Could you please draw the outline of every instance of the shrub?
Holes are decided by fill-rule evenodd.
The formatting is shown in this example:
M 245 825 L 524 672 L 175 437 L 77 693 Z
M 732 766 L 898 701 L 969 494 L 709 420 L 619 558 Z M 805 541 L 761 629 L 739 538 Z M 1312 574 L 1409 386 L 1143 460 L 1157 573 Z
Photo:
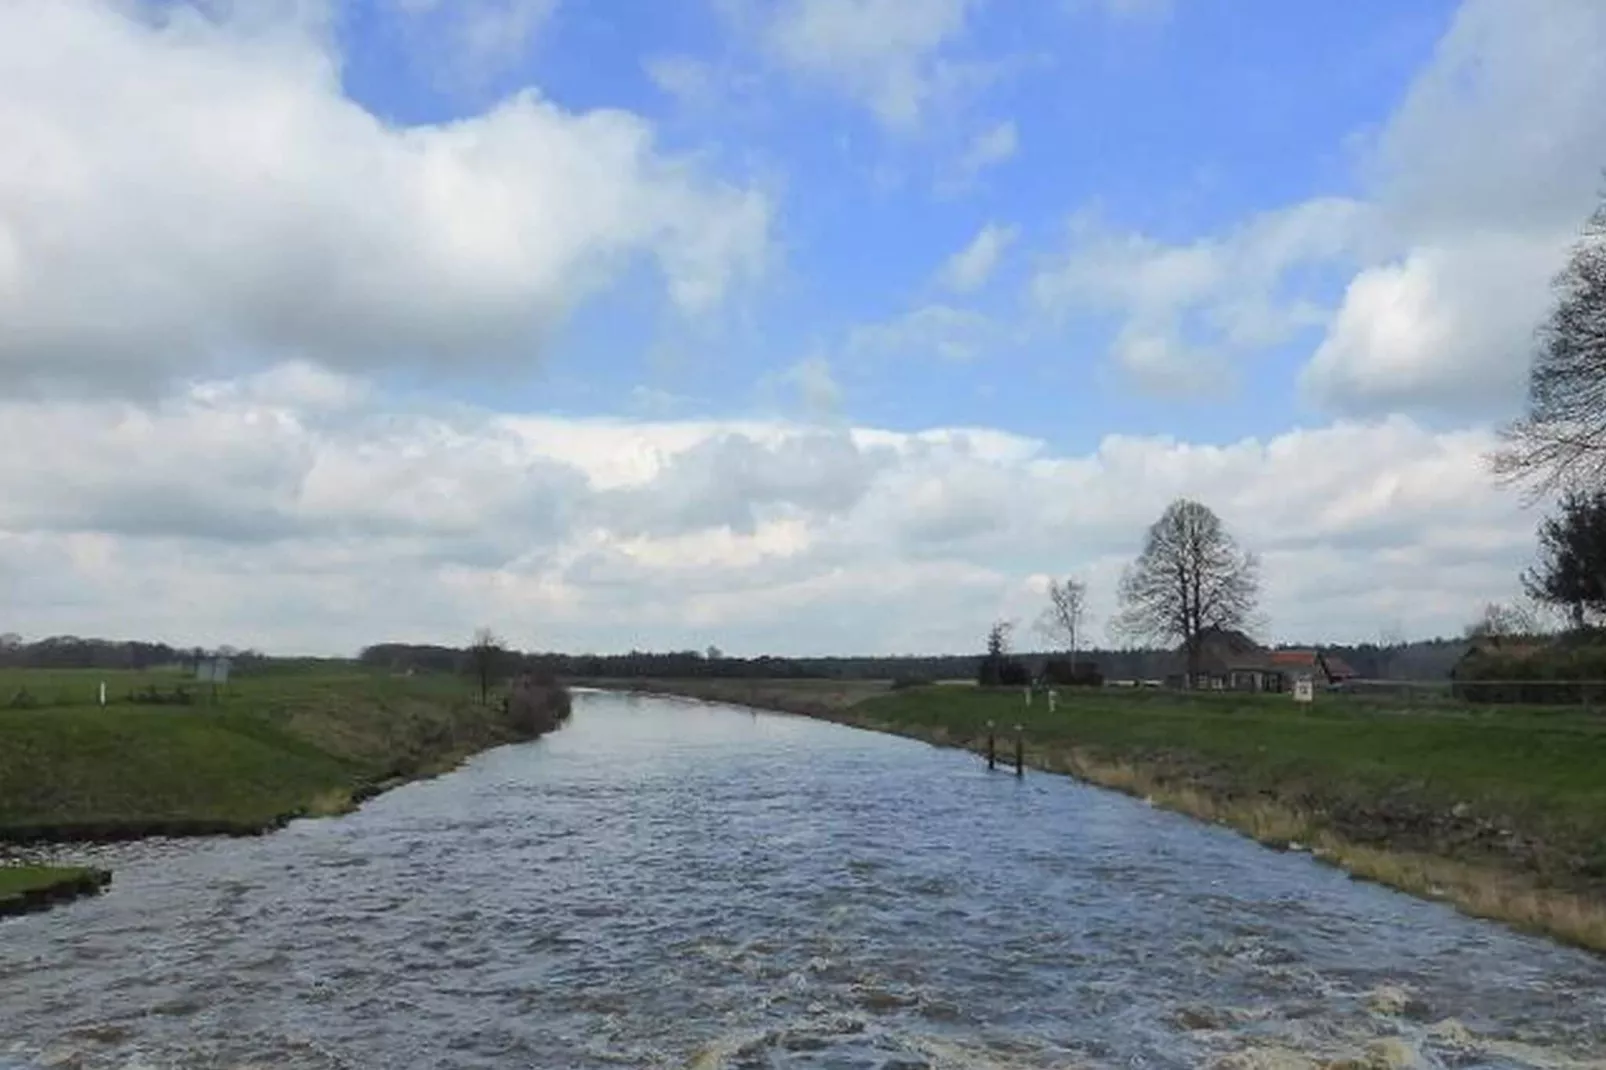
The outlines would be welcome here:
M 554 730 L 570 717 L 572 702 L 569 692 L 550 677 L 527 674 L 515 681 L 505 701 L 505 708 L 511 725 L 515 731 L 528 738 L 534 738 Z
M 1029 686 L 1032 681 L 1031 672 L 1024 663 L 1010 659 L 1001 664 L 998 674 L 998 683 L 1002 686 Z
M 1505 650 L 1495 647 L 1472 652 L 1455 670 L 1452 693 L 1455 698 L 1472 703 L 1559 704 L 1577 704 L 1606 698 L 1606 645 L 1556 645 L 1537 650 L 1520 648 Z
M 891 690 L 900 690 L 934 685 L 935 681 L 928 677 L 917 675 L 899 675 L 891 681 Z
M 1072 662 L 1068 659 L 1051 659 L 1044 665 L 1044 677 L 1049 683 L 1066 686 L 1102 687 L 1104 679 L 1096 664 L 1089 662 Z

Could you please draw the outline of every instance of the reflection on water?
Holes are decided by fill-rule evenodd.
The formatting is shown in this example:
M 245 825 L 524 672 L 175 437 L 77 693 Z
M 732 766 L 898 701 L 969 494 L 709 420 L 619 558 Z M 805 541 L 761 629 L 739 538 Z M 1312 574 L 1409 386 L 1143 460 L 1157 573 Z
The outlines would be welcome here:
M 1061 778 L 990 776 L 968 755 L 810 721 L 660 700 L 583 695 L 570 726 L 540 742 L 487 753 L 456 774 L 388 793 L 347 818 L 302 823 L 262 840 L 145 844 L 98 850 L 118 871 L 108 896 L 0 925 L 0 1067 L 694 1067 L 719 1068 L 1131 1067 L 1372 1065 L 1606 1067 L 1606 963 L 1361 883 L 1316 864 Z

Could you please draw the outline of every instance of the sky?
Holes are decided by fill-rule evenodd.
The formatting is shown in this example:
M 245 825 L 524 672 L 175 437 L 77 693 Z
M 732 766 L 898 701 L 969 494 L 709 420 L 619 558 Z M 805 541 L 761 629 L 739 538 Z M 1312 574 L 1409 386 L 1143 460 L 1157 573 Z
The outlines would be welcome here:
M 973 652 L 995 618 L 1032 624 L 1051 577 L 1088 584 L 1091 639 L 1103 641 L 1121 572 L 1168 501 L 1202 500 L 1262 562 L 1263 641 L 1325 643 L 1458 634 L 1486 602 L 1516 596 L 1540 509 L 1491 477 L 1484 460 L 1500 425 L 1521 411 L 1534 331 L 1550 305 L 1549 285 L 1602 191 L 1606 153 L 1606 5 L 1593 0 L 1040 0 L 6 0 L 0 27 L 0 629 L 345 655 L 375 641 L 464 642 L 483 625 L 524 649 L 611 651 L 717 646 L 733 655 Z

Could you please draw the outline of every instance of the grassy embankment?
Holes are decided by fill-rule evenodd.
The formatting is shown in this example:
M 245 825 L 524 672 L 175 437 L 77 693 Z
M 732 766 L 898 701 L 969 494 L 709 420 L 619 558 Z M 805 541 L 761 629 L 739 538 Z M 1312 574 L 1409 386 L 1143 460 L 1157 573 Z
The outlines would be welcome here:
M 14 866 L 0 864 L 0 917 L 45 909 L 59 902 L 85 895 L 97 894 L 110 880 L 110 874 L 103 870 L 75 867 Z
M 391 784 L 444 771 L 476 751 L 539 731 L 513 722 L 499 703 L 480 705 L 466 680 L 443 677 L 397 677 L 325 669 L 312 673 L 237 678 L 217 705 L 135 704 L 126 695 L 151 686 L 168 695 L 184 682 L 181 677 L 127 672 L 0 670 L 0 704 L 24 688 L 43 705 L 33 709 L 0 708 L 0 843 L 122 839 L 153 835 L 250 834 L 278 827 L 293 817 L 335 814 Z M 111 705 L 98 707 L 95 697 L 101 680 L 107 680 Z
M 1274 847 L 1300 846 L 1353 874 L 1574 944 L 1606 952 L 1606 718 L 1563 709 L 1442 706 L 1402 714 L 1385 701 L 1323 695 L 1308 709 L 1284 697 L 1065 690 L 1053 716 L 1042 700 L 1026 709 L 1019 692 L 936 686 L 888 693 L 883 685 L 745 681 L 638 682 L 643 688 L 795 712 L 978 751 L 984 748 L 988 719 L 1000 724 L 1000 753 L 1013 753 L 1008 728 L 1025 726 L 1027 764 L 1150 799 L 1158 805 L 1232 827 Z

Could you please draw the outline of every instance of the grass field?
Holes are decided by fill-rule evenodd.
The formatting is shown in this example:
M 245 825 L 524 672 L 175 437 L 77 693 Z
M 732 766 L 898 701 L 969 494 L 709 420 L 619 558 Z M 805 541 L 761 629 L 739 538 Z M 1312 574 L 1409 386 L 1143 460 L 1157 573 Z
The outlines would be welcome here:
M 33 708 L 0 707 L 0 841 L 103 839 L 152 834 L 248 833 L 275 826 L 292 815 L 336 812 L 376 784 L 434 772 L 479 749 L 513 738 L 499 707 L 479 705 L 468 681 L 447 677 L 397 677 L 322 668 L 314 672 L 235 678 L 216 704 L 152 705 L 127 702 L 126 694 L 152 686 L 169 695 L 183 677 L 159 673 L 6 670 L 0 673 L 0 703 L 24 689 L 44 704 Z M 100 680 L 106 680 L 111 703 L 102 709 L 96 702 Z
M 22 913 L 42 908 L 64 900 L 97 893 L 111 878 L 102 871 L 79 867 L 14 866 L 0 865 L 0 916 Z
M 1023 725 L 1027 764 L 1142 796 L 1198 818 L 1228 824 L 1270 845 L 1306 847 L 1350 872 L 1585 946 L 1606 950 L 1606 718 L 1572 709 L 1442 705 L 1406 713 L 1385 699 L 1324 695 L 1308 708 L 1281 696 L 1064 689 L 1055 714 L 1041 697 L 1028 708 L 1020 691 L 937 686 L 891 691 L 886 686 L 782 681 L 653 681 L 647 688 L 801 713 L 978 751 L 985 748 L 988 720 L 996 722 L 1000 757 L 1013 757 L 1013 725 Z

